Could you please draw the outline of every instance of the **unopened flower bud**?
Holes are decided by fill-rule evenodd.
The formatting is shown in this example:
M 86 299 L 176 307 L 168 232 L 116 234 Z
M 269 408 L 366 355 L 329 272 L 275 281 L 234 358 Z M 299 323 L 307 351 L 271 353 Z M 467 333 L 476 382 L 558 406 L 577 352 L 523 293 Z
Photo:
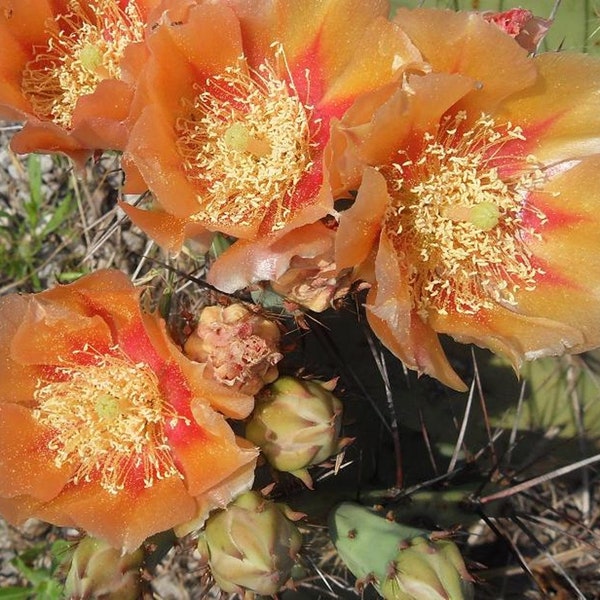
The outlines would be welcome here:
M 143 551 L 139 549 L 132 553 L 122 554 L 120 550 L 114 548 L 104 541 L 90 537 L 85 537 L 78 543 L 72 558 L 71 564 L 65 584 L 65 597 L 78 600 L 93 599 L 114 600 L 137 600 L 141 595 L 141 583 L 140 569 L 144 556 Z
M 270 464 L 280 471 L 289 472 L 298 477 L 310 488 L 313 484 L 306 467 L 318 464 L 337 453 L 352 440 L 346 438 L 340 439 L 342 404 L 331 392 L 335 385 L 335 380 L 328 382 L 304 380 L 284 375 L 265 388 L 257 398 L 255 409 L 246 427 L 246 437 L 260 447 Z
M 280 590 L 290 578 L 291 571 L 302 543 L 301 534 L 291 519 L 300 517 L 284 505 L 277 504 L 266 499 L 257 492 L 247 492 L 239 497 L 225 509 L 214 513 L 208 520 L 199 542 L 198 547 L 200 553 L 209 566 L 216 583 L 223 591 L 241 594 L 248 592 L 263 595 L 271 595 Z
M 455 543 L 447 539 L 434 538 L 429 531 L 401 525 L 385 518 L 362 506 L 350 503 L 343 503 L 334 510 L 330 517 L 330 528 L 331 536 L 340 556 L 354 575 L 359 579 L 372 581 L 385 600 L 470 600 L 473 596 L 472 578 L 468 572 L 459 550 Z
M 184 344 L 184 351 L 191 360 L 205 365 L 205 375 L 225 385 L 233 387 L 246 394 L 253 395 L 266 384 L 272 382 L 278 375 L 276 364 L 283 357 L 278 348 L 281 333 L 275 323 L 249 310 L 242 304 L 232 304 L 226 307 L 218 306 L 205 307 L 201 312 L 197 328 Z

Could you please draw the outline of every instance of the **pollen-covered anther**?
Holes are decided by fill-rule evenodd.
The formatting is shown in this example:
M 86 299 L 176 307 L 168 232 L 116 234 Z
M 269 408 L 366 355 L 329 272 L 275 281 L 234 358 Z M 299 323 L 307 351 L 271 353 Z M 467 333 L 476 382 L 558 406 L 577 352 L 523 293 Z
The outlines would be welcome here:
M 68 4 L 69 13 L 57 15 L 55 27 L 49 28 L 49 38 L 46 45 L 36 49 L 34 58 L 28 62 L 23 71 L 22 90 L 31 103 L 33 112 L 41 119 L 50 120 L 67 129 L 71 127 L 73 114 L 78 98 L 93 93 L 103 79 L 121 78 L 120 64 L 126 49 L 131 43 L 139 42 L 143 40 L 144 24 L 135 0 L 130 0 L 123 9 L 123 3 L 116 0 L 100 0 L 93 4 L 83 3 L 78 0 L 70 0 Z
M 96 481 L 110 494 L 116 494 L 125 487 L 130 476 L 142 479 L 144 487 L 151 487 L 155 481 L 171 477 L 183 477 L 175 465 L 165 431 L 182 423 L 189 424 L 189 420 L 177 414 L 161 395 L 156 374 L 145 363 L 134 363 L 115 347 L 109 354 L 101 354 L 88 347 L 74 354 L 73 360 L 56 368 L 52 376 L 38 381 L 34 396 L 38 406 L 33 412 L 34 418 L 51 432 L 48 447 L 58 468 L 68 465 L 73 469 L 72 483 Z
M 497 124 L 493 118 L 483 114 L 471 127 L 466 125 L 467 115 L 461 112 L 444 120 L 436 134 L 424 133 L 422 150 L 418 156 L 409 159 L 401 152 L 387 174 L 390 190 L 395 199 L 386 216 L 386 229 L 398 252 L 412 255 L 410 279 L 415 307 L 425 321 L 430 310 L 446 315 L 451 310 L 472 315 L 485 308 L 491 308 L 495 302 L 514 306 L 516 292 L 521 289 L 532 290 L 543 271 L 532 263 L 527 241 L 540 236 L 539 228 L 528 223 L 542 224 L 547 220 L 544 215 L 527 201 L 529 194 L 542 186 L 544 175 L 534 157 L 525 162 L 517 160 L 510 152 L 511 141 L 525 141 L 523 131 L 509 123 Z
M 290 215 L 290 198 L 304 173 L 312 167 L 311 152 L 311 124 L 312 108 L 301 101 L 293 84 L 289 80 L 283 51 L 277 47 L 275 54 L 275 65 L 265 62 L 257 69 L 249 68 L 242 56 L 236 66 L 229 67 L 224 73 L 208 78 L 195 98 L 185 104 L 187 116 L 179 119 L 176 125 L 178 150 L 183 159 L 186 176 L 197 184 L 199 209 L 195 218 L 216 226 L 224 224 L 250 226 L 261 221 L 269 209 L 274 209 L 272 229 L 276 230 L 284 227 Z

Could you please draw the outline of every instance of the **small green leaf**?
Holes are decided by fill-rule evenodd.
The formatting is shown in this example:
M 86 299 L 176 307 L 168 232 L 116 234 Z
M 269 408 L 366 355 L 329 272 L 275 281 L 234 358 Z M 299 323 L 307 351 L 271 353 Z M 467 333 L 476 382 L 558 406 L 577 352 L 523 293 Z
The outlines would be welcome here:
M 47 581 L 52 576 L 47 569 L 35 569 L 28 566 L 20 557 L 16 557 L 11 562 L 19 571 L 19 572 L 35 586 Z
M 53 232 L 57 229 L 62 226 L 72 211 L 73 206 L 71 193 L 64 197 L 53 210 L 52 216 L 40 232 L 40 236 L 46 236 Z
M 32 591 L 33 590 L 15 586 L 0 589 L 0 600 L 26 600 L 32 596 Z
M 30 200 L 24 203 L 24 207 L 26 211 L 29 223 L 33 228 L 38 223 L 43 200 L 42 189 L 42 180 L 41 161 L 39 156 L 35 154 L 30 154 L 27 160 L 27 164 L 30 192 Z

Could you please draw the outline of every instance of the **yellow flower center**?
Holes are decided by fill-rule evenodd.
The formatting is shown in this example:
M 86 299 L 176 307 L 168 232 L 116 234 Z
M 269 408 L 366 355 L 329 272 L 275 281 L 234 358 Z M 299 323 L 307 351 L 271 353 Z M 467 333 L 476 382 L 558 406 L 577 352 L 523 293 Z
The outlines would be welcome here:
M 304 173 L 312 167 L 310 123 L 312 108 L 302 103 L 293 84 L 280 79 L 275 68 L 266 62 L 255 71 L 249 70 L 242 58 L 238 66 L 228 68 L 224 73 L 209 78 L 196 98 L 185 106 L 190 116 L 178 120 L 176 127 L 179 138 L 177 144 L 188 178 L 198 183 L 201 190 L 197 197 L 201 210 L 195 218 L 216 225 L 229 224 L 246 226 L 257 223 L 274 204 L 273 230 L 283 228 L 290 214 L 289 199 Z M 283 51 L 279 46 L 275 53 L 276 59 L 285 66 Z
M 38 407 L 32 412 L 35 418 L 54 433 L 47 446 L 55 454 L 54 464 L 59 468 L 66 464 L 76 468 L 71 483 L 88 482 L 98 478 L 101 487 L 112 494 L 116 494 L 125 487 L 128 476 L 134 471 L 142 472 L 144 487 L 151 487 L 155 481 L 173 476 L 183 477 L 175 465 L 164 429 L 166 425 L 173 427 L 180 422 L 190 424 L 187 419 L 177 414 L 161 395 L 155 373 L 144 363 L 134 363 L 114 347 L 111 354 L 101 354 L 88 347 L 76 353 L 88 364 L 75 363 L 57 367 L 52 380 L 39 380 L 34 395 Z
M 482 115 L 470 129 L 465 127 L 466 114 L 462 112 L 445 119 L 436 135 L 426 134 L 420 156 L 412 160 L 401 153 L 388 178 L 392 183 L 392 194 L 395 199 L 386 216 L 386 230 L 399 254 L 408 258 L 414 305 L 424 320 L 431 310 L 445 315 L 450 310 L 471 315 L 498 302 L 507 305 L 515 305 L 515 294 L 519 289 L 532 290 L 536 287 L 536 277 L 544 272 L 533 264 L 526 239 L 541 237 L 535 228 L 526 224 L 526 213 L 531 213 L 539 223 L 545 223 L 545 217 L 539 210 L 527 203 L 527 193 L 540 187 L 544 177 L 534 157 L 530 156 L 516 169 L 518 158 L 504 153 L 502 148 L 512 141 L 525 139 L 521 129 L 510 124 L 499 125 L 490 117 Z
M 120 63 L 126 49 L 131 43 L 143 41 L 144 23 L 135 1 L 130 0 L 123 10 L 115 0 L 97 0 L 93 5 L 83 4 L 77 0 L 70 0 L 68 4 L 70 12 L 56 16 L 57 27 L 50 30 L 47 45 L 36 49 L 35 56 L 24 68 L 21 90 L 30 101 L 34 112 L 40 119 L 50 120 L 67 129 L 71 127 L 74 109 L 79 98 L 93 93 L 103 79 L 119 79 L 121 75 Z

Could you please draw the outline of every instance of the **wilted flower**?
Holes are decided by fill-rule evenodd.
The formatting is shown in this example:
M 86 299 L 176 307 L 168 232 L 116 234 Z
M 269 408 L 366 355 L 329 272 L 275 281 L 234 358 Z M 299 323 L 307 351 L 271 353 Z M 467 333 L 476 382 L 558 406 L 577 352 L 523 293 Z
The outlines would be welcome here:
M 264 595 L 271 595 L 279 591 L 289 579 L 298 552 L 302 544 L 302 536 L 292 521 L 297 519 L 300 515 L 294 513 L 285 505 L 275 503 L 266 499 L 256 492 L 247 492 L 239 497 L 225 509 L 210 515 L 200 539 L 198 547 L 201 554 L 208 563 L 215 581 L 223 591 L 240 593 L 249 592 Z
M 161 318 L 141 313 L 138 303 L 139 293 L 124 274 L 114 271 L 99 271 L 74 283 L 33 295 L 7 295 L 0 300 L 0 513 L 15 524 L 33 516 L 61 526 L 75 526 L 126 551 L 133 551 L 147 536 L 206 515 L 213 507 L 222 506 L 252 484 L 256 453 L 249 443 L 236 437 L 227 422 L 209 403 L 226 406 L 227 389 L 212 397 L 217 385 L 194 375 L 193 365 L 169 341 Z M 232 399 L 234 413 L 241 407 L 235 394 Z
M 246 437 L 260 448 L 271 465 L 281 471 L 289 472 L 302 480 L 308 487 L 312 487 L 312 480 L 307 470 L 309 466 L 319 464 L 338 452 L 352 440 L 348 438 L 340 439 L 342 404 L 331 392 L 335 386 L 335 380 L 324 382 L 312 380 L 301 380 L 287 375 L 278 379 L 259 394 L 255 409 L 246 426 Z
M 209 306 L 202 309 L 197 327 L 184 344 L 184 352 L 191 360 L 205 365 L 204 374 L 227 386 L 233 387 L 246 394 L 252 395 L 256 393 L 266 384 L 275 380 L 278 375 L 276 364 L 283 357 L 278 348 L 281 334 L 277 324 L 251 311 L 242 304 L 238 303 L 226 307 L 218 306 Z
M 338 299 L 348 294 L 351 278 L 350 268 L 341 273 L 334 263 L 335 243 L 335 231 L 319 221 L 299 228 L 277 239 L 267 237 L 254 241 L 240 241 L 232 245 L 211 268 L 208 275 L 208 280 L 219 289 L 230 293 L 259 282 L 268 283 L 275 292 L 290 301 L 317 312 L 325 311 Z
M 403 34 L 386 19 L 387 4 L 376 0 L 312 0 L 251 2 L 219 0 L 193 3 L 179 21 L 170 24 L 166 17 L 147 40 L 150 54 L 135 101 L 141 113 L 134 126 L 126 154 L 126 162 L 135 166 L 156 198 L 155 210 L 144 213 L 134 207 L 122 205 L 132 219 L 169 249 L 178 249 L 193 225 L 247 239 L 282 231 L 314 221 L 334 210 L 324 160 L 331 120 L 342 115 L 358 96 L 401 77 L 404 66 L 421 58 Z M 166 220 L 171 239 L 161 235 Z M 348 35 L 352 31 L 361 31 L 361 36 Z
M 127 137 L 123 122 L 128 115 L 133 91 L 132 74 L 121 69 L 124 56 L 143 41 L 147 17 L 160 0 L 96 0 L 89 2 L 78 0 L 33 0 L 26 2 L 19 0 L 0 0 L 0 35 L 3 41 L 3 50 L 0 56 L 0 113 L 4 118 L 27 119 L 27 124 L 12 140 L 12 147 L 19 152 L 39 150 L 67 152 L 77 158 L 85 157 L 93 149 L 122 148 Z
M 432 535 L 429 531 L 403 525 L 387 519 L 367 508 L 353 503 L 343 503 L 332 511 L 329 520 L 331 537 L 341 558 L 353 574 L 362 581 L 373 583 L 385 600 L 470 600 L 473 596 L 473 579 L 467 570 L 464 561 L 456 544 L 448 539 Z
M 100 598 L 107 600 L 138 600 L 141 596 L 141 568 L 144 557 L 143 551 L 139 549 L 131 553 L 125 554 L 111 546 L 106 542 L 94 538 L 86 537 L 78 542 L 73 554 L 70 567 L 65 584 L 65 597 L 70 599 L 89 600 Z
M 437 334 L 448 334 L 462 342 L 472 342 L 508 357 L 517 369 L 523 359 L 591 349 L 600 343 L 600 263 L 595 259 L 600 230 L 597 192 L 599 188 L 600 80 L 600 61 L 589 56 L 558 53 L 529 58 L 515 41 L 478 15 L 421 9 L 399 11 L 396 19 L 431 65 L 433 73 L 410 76 L 377 107 L 365 103 L 348 114 L 339 133 L 352 149 L 345 158 L 347 186 L 357 185 L 358 164 L 366 164 L 356 202 L 341 217 L 337 238 L 336 262 L 339 268 L 360 265 L 372 287 L 368 299 L 368 319 L 376 334 L 409 367 L 434 376 L 456 389 L 465 389 L 444 355 Z

